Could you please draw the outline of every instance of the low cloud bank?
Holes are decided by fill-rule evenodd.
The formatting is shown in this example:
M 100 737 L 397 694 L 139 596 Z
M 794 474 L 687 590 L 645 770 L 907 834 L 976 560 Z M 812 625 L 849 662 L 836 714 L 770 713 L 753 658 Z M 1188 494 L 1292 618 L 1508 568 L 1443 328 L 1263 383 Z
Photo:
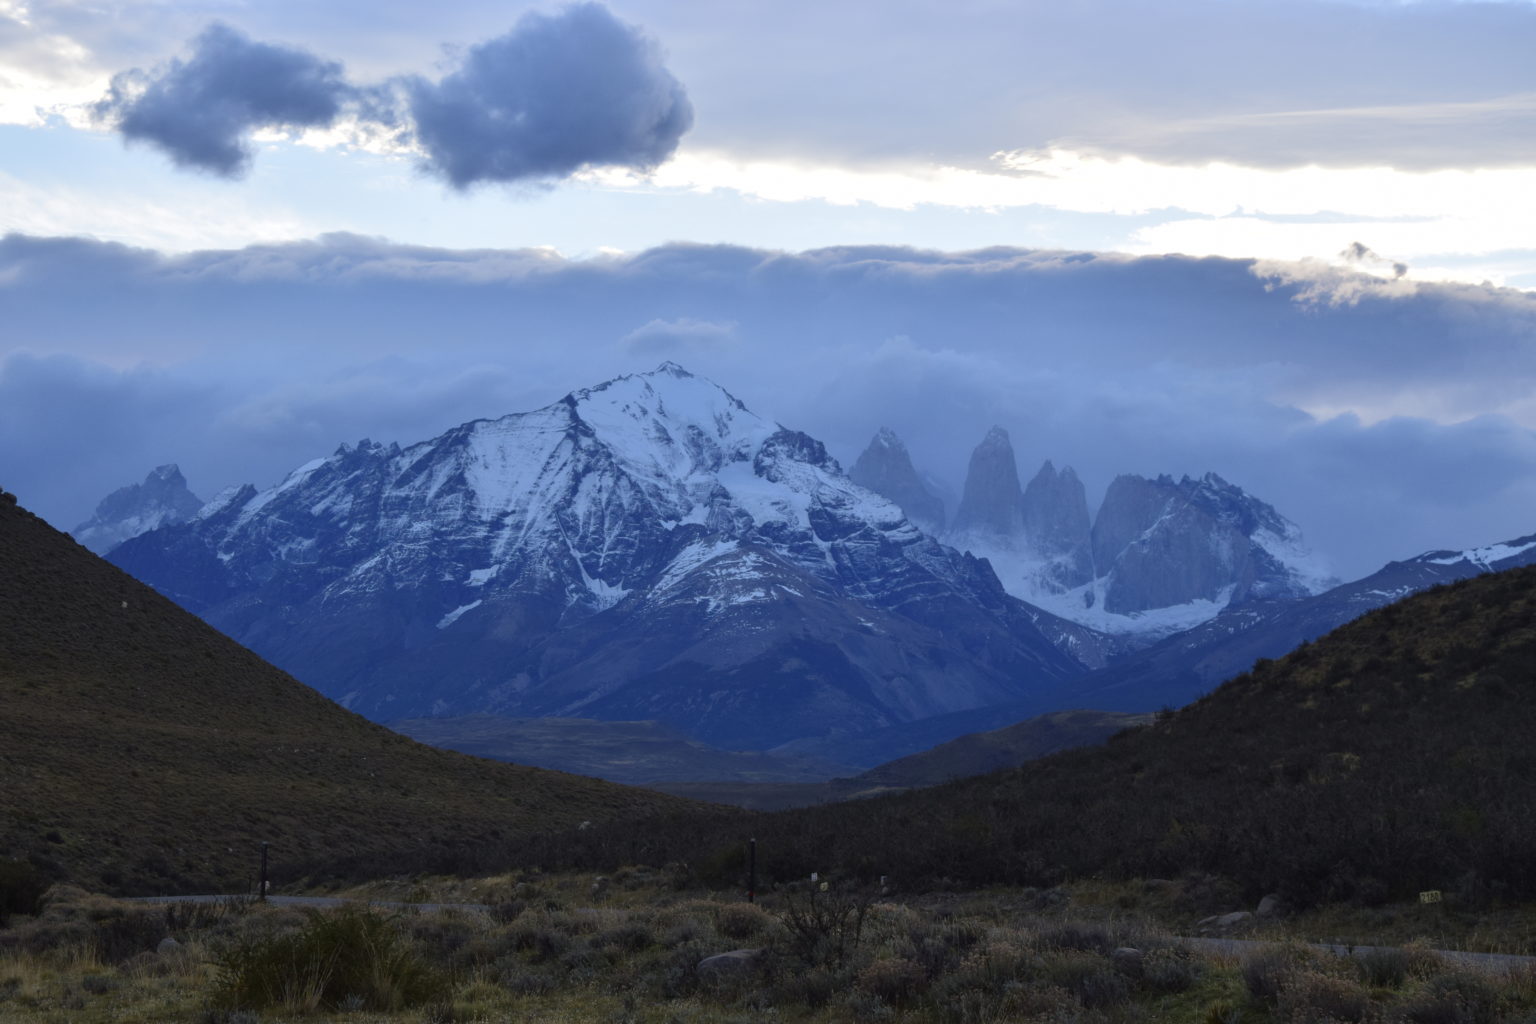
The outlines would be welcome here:
M 98 498 L 164 462 L 178 462 L 199 494 L 246 481 L 267 486 L 300 463 L 362 437 L 413 443 L 467 420 L 540 407 L 573 390 L 671 358 L 717 381 L 763 415 L 818 436 L 849 463 L 882 423 L 898 430 L 920 466 L 959 487 L 969 451 L 993 423 L 1010 430 L 1025 476 L 1047 458 L 1076 467 L 1095 502 L 1116 473 L 1218 473 L 1279 506 L 1347 576 L 1426 549 L 1487 543 L 1536 531 L 1536 297 L 1503 289 L 1394 280 L 1308 264 L 996 249 L 961 254 L 865 246 L 792 253 L 687 244 L 577 262 L 540 250 L 442 250 L 350 236 L 173 256 L 88 239 L 0 238 L 0 303 L 8 317 L 0 355 L 0 484 L 64 528 L 85 518 Z

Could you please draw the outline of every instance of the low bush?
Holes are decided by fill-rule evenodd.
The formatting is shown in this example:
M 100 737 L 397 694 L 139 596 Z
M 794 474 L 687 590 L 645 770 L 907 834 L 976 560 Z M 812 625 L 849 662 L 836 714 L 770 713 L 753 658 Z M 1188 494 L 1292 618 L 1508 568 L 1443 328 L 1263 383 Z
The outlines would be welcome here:
M 1291 976 L 1302 970 L 1321 968 L 1324 963 L 1324 954 L 1301 944 L 1287 943 L 1263 948 L 1244 959 L 1241 970 L 1243 981 L 1252 998 L 1274 1004 Z
M 1293 1024 L 1333 1024 L 1340 1021 L 1359 1024 L 1369 1019 L 1374 1007 L 1366 989 L 1356 982 L 1310 969 L 1300 969 L 1291 973 L 1284 981 L 1276 999 L 1276 1019 Z
M 1402 1006 L 1403 1019 L 1414 1024 L 1492 1024 L 1500 1019 L 1498 990 L 1487 977 L 1465 971 L 1453 971 L 1430 978 L 1420 993 Z
M 721 934 L 733 939 L 743 940 L 757 936 L 765 932 L 774 921 L 766 911 L 754 904 L 746 903 L 731 903 L 720 906 L 715 915 L 715 927 Z
M 10 859 L 0 859 L 0 926 L 7 925 L 12 915 L 36 915 L 41 911 L 42 898 L 47 888 L 47 882 L 37 868 L 25 861 Z
M 213 959 L 218 975 L 221 1001 L 229 1008 L 255 1010 L 280 1007 L 292 1013 L 348 1008 L 392 1011 L 442 1000 L 448 990 L 448 980 L 421 960 L 396 922 L 371 911 L 347 908 L 327 913 L 311 912 L 307 925 L 298 932 L 244 940 L 215 951 Z
M 1077 950 L 1064 950 L 1048 954 L 1043 958 L 1040 970 L 1043 980 L 1049 985 L 1060 988 L 1072 994 L 1084 1008 L 1101 1009 L 1120 1005 L 1129 1000 L 1132 992 L 1131 984 L 1106 957 L 1093 953 Z
M 927 987 L 927 974 L 920 965 L 911 960 L 903 958 L 883 958 L 872 961 L 857 974 L 856 983 L 858 989 L 871 995 L 883 1002 L 894 1005 L 902 1005 L 910 1001 Z
M 1167 993 L 1183 992 L 1194 986 L 1201 979 L 1204 969 L 1203 963 L 1186 950 L 1171 948 L 1161 948 L 1148 951 L 1141 960 L 1141 981 L 1146 988 L 1154 992 Z

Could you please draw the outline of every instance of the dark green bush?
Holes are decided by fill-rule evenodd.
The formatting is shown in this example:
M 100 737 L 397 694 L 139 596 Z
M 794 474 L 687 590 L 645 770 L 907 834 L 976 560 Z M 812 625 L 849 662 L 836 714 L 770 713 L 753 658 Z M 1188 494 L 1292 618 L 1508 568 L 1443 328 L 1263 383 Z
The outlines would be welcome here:
M 1199 981 L 1204 969 L 1204 963 L 1185 950 L 1170 948 L 1161 948 L 1148 951 L 1142 959 L 1141 982 L 1147 989 L 1157 992 L 1171 993 L 1185 991 Z
M 42 897 L 47 888 L 47 883 L 38 869 L 28 862 L 11 859 L 0 859 L 0 926 L 6 925 L 13 914 L 34 916 L 40 912 Z
M 444 997 L 448 991 L 447 979 L 422 961 L 395 921 L 368 910 L 349 908 L 327 913 L 313 912 L 298 932 L 250 938 L 217 951 L 214 956 L 223 1003 L 242 1010 L 278 1007 L 301 1011 L 319 1008 L 333 1010 L 343 1006 L 389 1011 L 427 1004 Z

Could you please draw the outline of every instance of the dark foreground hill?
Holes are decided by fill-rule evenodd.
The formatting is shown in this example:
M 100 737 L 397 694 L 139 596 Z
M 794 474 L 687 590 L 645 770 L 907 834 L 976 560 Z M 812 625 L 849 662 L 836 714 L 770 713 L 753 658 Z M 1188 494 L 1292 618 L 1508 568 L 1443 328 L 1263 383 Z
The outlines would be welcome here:
M 52 529 L 0 491 L 0 857 L 28 858 L 54 876 L 125 891 L 244 886 L 253 872 L 257 843 L 269 841 L 278 876 L 348 860 L 406 871 L 476 850 L 489 851 L 529 833 L 640 818 L 682 806 L 680 800 L 588 779 L 495 763 L 426 747 L 343 710 Z
M 1421 890 L 1495 887 L 1527 898 L 1536 893 L 1536 571 L 1528 567 L 1438 588 L 1369 614 L 1275 662 L 1266 662 L 1151 727 L 1123 734 L 1103 748 L 1068 752 L 1017 770 L 912 794 L 902 800 L 808 812 L 790 827 L 803 854 L 850 863 L 878 852 L 899 858 L 891 873 L 1046 884 L 1067 875 L 1164 876 L 1199 870 L 1229 876 L 1255 893 L 1277 889 L 1298 902 L 1411 896 Z
M 1264 662 L 1185 709 L 1160 715 L 1153 725 L 1119 734 L 1102 747 L 1064 752 L 1016 769 L 895 796 L 763 816 L 752 823 L 762 865 L 777 878 L 797 877 L 814 870 L 893 876 L 912 886 L 947 878 L 957 883 L 1048 885 L 1073 877 L 1173 877 L 1192 872 L 1225 876 L 1253 896 L 1276 890 L 1298 904 L 1343 900 L 1368 902 L 1440 888 L 1473 897 L 1502 893 L 1528 900 L 1536 895 L 1536 570 L 1523 568 L 1438 587 L 1361 617 L 1278 661 Z M 704 826 L 686 838 L 727 870 L 737 849 L 735 836 Z

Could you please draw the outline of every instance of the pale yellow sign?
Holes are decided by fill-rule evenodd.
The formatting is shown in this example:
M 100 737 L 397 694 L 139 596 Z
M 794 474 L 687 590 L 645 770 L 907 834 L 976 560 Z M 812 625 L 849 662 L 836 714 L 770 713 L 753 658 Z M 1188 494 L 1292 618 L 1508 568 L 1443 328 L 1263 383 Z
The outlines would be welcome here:
M 1424 904 L 1438 903 L 1442 902 L 1443 896 L 1441 890 L 1422 891 L 1419 895 L 1420 902 Z

